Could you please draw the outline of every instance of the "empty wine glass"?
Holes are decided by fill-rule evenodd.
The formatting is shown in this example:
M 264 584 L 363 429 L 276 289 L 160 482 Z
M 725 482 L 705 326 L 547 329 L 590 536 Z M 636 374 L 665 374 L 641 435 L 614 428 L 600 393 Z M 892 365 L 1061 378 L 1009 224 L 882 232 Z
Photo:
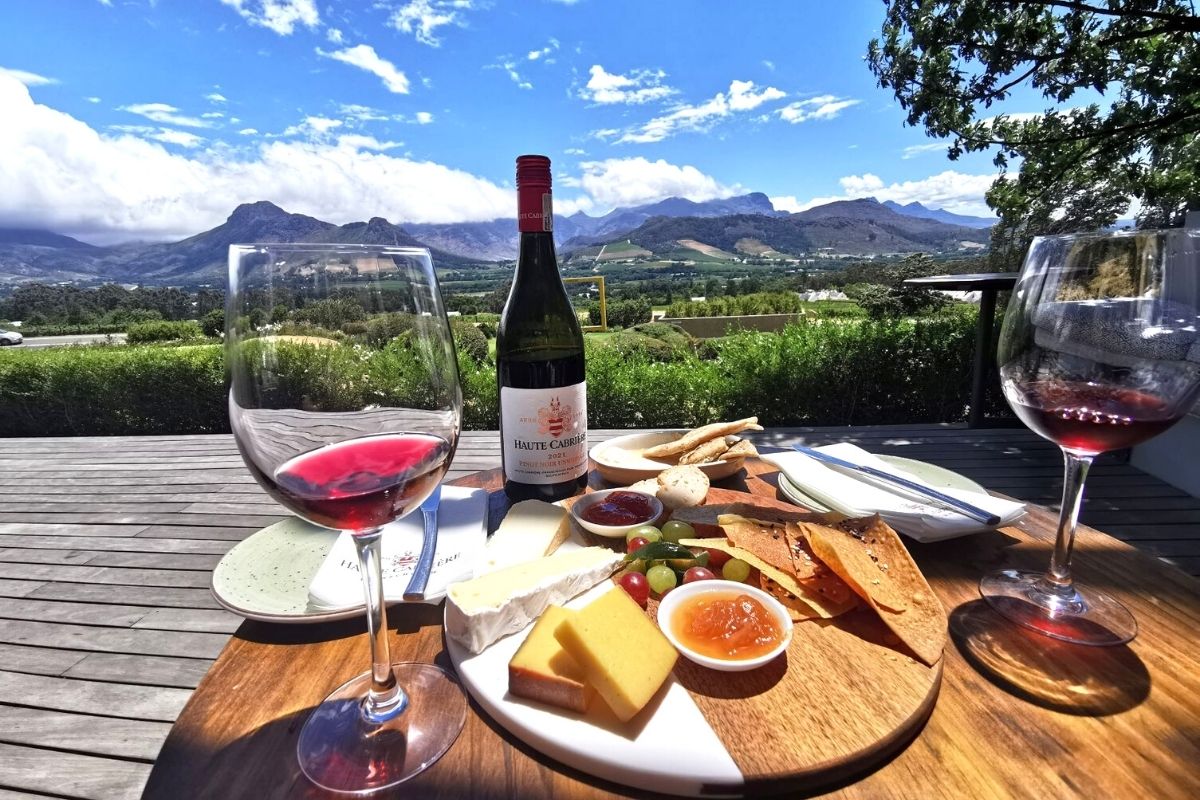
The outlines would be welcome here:
M 1071 577 L 1070 562 L 1085 478 L 1093 459 L 1102 452 L 1132 447 L 1167 429 L 1191 409 L 1200 393 L 1200 231 L 1179 229 L 1039 237 L 1033 241 L 1003 322 L 998 354 L 1003 392 L 1016 414 L 1031 430 L 1061 446 L 1065 460 L 1063 496 L 1056 541 L 1049 569 L 1046 573 L 1005 570 L 985 576 L 979 585 L 983 597 L 1005 617 L 1045 635 L 1080 644 L 1116 645 L 1133 639 L 1138 624 L 1123 604 L 1097 589 L 1076 587 Z
M 226 320 L 226 359 L 230 377 L 229 414 L 236 442 L 247 466 L 261 485 L 284 506 L 307 521 L 353 535 L 365 596 L 372 669 L 337 688 L 308 718 L 298 738 L 298 758 L 303 773 L 316 784 L 331 791 L 365 794 L 399 784 L 434 763 L 456 739 L 465 721 L 466 699 L 454 678 L 437 666 L 414 663 L 391 664 L 380 564 L 381 527 L 419 507 L 448 469 L 461 431 L 462 403 L 455 351 L 430 256 L 423 248 L 309 244 L 231 245 Z

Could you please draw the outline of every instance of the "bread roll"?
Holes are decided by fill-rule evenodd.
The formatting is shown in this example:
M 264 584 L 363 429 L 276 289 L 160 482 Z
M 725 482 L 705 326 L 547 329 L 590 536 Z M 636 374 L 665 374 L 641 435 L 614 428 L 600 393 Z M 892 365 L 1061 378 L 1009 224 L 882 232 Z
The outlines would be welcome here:
M 709 488 L 709 479 L 698 467 L 690 465 L 682 465 L 669 468 L 659 475 L 657 481 L 659 488 L 657 497 L 668 510 L 697 506 L 704 502 Z

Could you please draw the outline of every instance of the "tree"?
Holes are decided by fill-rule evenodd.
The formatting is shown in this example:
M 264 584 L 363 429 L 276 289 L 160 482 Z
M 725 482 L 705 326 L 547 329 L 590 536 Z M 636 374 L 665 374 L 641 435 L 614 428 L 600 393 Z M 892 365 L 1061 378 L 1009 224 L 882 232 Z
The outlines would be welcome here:
M 993 249 L 1003 261 L 1020 252 L 1031 235 L 1111 226 L 1133 199 L 1140 204 L 1139 222 L 1146 225 L 1179 225 L 1187 208 L 1200 208 L 1200 19 L 1188 0 L 888 0 L 882 38 L 871 41 L 867 59 L 881 86 L 893 90 L 911 125 L 923 125 L 930 136 L 950 139 L 948 154 L 953 161 L 965 152 L 993 150 L 1001 174 L 986 196 L 1002 219 L 993 232 Z M 1040 114 L 1000 113 L 993 109 L 1021 89 L 1033 89 L 1055 108 Z M 1081 104 L 1077 95 L 1098 93 L 1104 101 Z M 1012 161 L 1021 160 L 1016 178 L 1006 175 Z

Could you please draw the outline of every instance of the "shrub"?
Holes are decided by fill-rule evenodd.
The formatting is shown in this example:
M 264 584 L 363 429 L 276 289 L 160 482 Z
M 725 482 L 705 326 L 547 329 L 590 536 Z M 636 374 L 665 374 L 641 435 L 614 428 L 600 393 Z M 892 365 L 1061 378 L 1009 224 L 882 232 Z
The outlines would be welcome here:
M 666 312 L 666 317 L 700 317 L 795 313 L 801 312 L 805 305 L 798 295 L 792 292 L 767 292 L 710 298 L 703 301 L 677 301 L 669 305 Z
M 836 425 L 963 420 L 968 397 L 976 315 L 971 307 L 933 320 L 802 322 L 777 333 L 742 332 L 705 345 L 703 356 L 668 343 L 674 332 L 669 326 L 644 326 L 615 334 L 606 341 L 586 337 L 589 423 L 594 428 L 689 426 L 757 414 L 764 425 Z M 169 434 L 227 432 L 222 348 L 206 344 L 169 348 L 142 345 L 6 351 L 0 359 L 0 435 Z M 279 347 L 272 363 L 280 373 L 268 401 L 281 407 L 300 408 L 316 404 L 353 410 L 371 403 L 416 408 L 428 400 L 428 371 L 410 336 L 405 333 L 378 349 L 363 345 L 296 343 Z M 460 343 L 458 361 L 464 400 L 464 428 L 496 429 L 498 416 L 495 365 Z M 993 391 L 990 410 L 1005 408 L 998 392 Z M 249 357 L 260 343 L 250 340 L 244 343 Z M 614 346 L 622 337 L 635 344 Z
M 209 337 L 216 338 L 223 335 L 225 327 L 225 314 L 223 310 L 219 309 L 213 309 L 203 316 L 200 322 L 200 326 L 204 334 Z
M 622 300 L 608 303 L 606 309 L 607 323 L 609 327 L 618 328 L 624 328 L 651 321 L 652 306 L 648 299 L 633 299 L 631 300 Z M 591 312 L 589 307 L 589 320 L 591 317 Z M 593 324 L 599 324 L 598 318 Z
M 366 321 L 366 343 L 373 347 L 379 348 L 384 347 L 387 343 L 411 329 L 414 323 L 414 318 L 412 314 L 396 312 L 373 316 Z
M 291 318 L 295 320 L 331 329 L 338 328 L 347 322 L 358 321 L 365 318 L 366 314 L 362 306 L 356 301 L 350 298 L 334 297 L 315 301 L 292 313 Z
M 204 334 L 200 326 L 194 321 L 156 321 L 130 325 L 127 330 L 127 341 L 131 344 L 141 344 L 159 342 L 192 340 L 202 338 Z
M 471 357 L 475 362 L 480 363 L 486 362 L 489 357 L 489 351 L 488 338 L 472 323 L 455 318 L 450 321 L 451 330 L 457 349 Z

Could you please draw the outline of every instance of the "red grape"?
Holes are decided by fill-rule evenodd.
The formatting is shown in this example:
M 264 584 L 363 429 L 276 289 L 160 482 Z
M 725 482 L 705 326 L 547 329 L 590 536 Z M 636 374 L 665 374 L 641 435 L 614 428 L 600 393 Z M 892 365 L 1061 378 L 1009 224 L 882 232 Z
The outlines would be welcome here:
M 637 572 L 627 572 L 619 578 L 619 584 L 641 607 L 645 608 L 647 604 L 649 593 L 649 585 L 645 575 Z
M 715 579 L 715 575 L 709 568 L 696 566 L 688 569 L 684 574 L 683 583 L 687 584 L 695 581 Z
M 719 570 L 726 562 L 732 558 L 730 554 L 722 550 L 705 548 L 706 552 L 709 554 L 708 563 L 709 568 L 715 570 Z
M 644 537 L 635 537 L 627 542 L 627 553 L 633 553 L 650 542 Z

